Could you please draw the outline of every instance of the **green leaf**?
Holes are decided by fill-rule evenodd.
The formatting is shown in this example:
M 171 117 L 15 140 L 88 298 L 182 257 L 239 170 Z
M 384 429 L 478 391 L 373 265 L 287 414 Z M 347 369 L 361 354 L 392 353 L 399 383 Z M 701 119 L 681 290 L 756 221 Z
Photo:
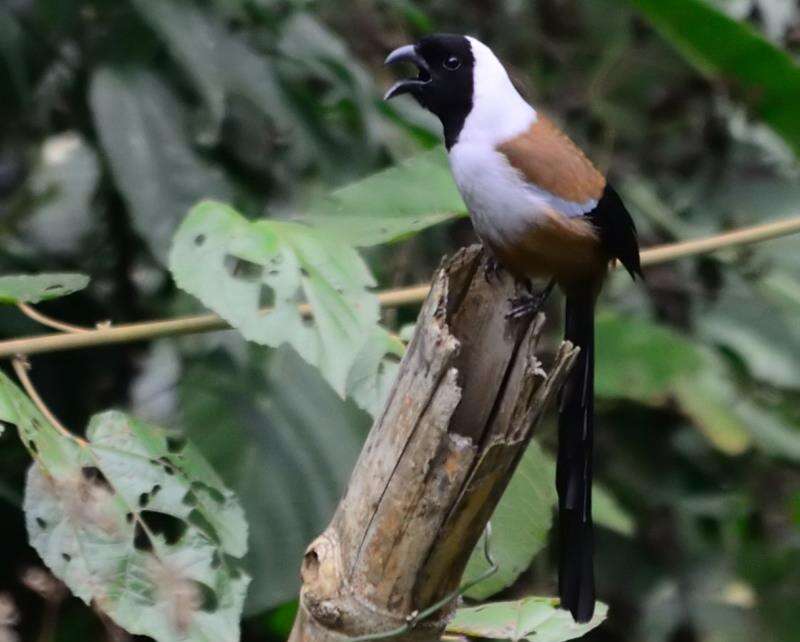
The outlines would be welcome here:
M 166 260 L 172 235 L 189 208 L 203 198 L 210 197 L 228 199 L 232 193 L 223 173 L 199 157 L 192 148 L 186 130 L 186 118 L 181 105 L 174 94 L 157 76 L 142 70 L 124 71 L 103 67 L 93 75 L 90 88 L 90 105 L 103 149 L 110 163 L 114 179 L 130 210 L 134 227 L 158 259 Z
M 557 498 L 555 487 L 555 464 L 551 457 L 544 453 L 537 442 L 531 441 L 491 519 L 492 533 L 490 550 L 499 570 L 469 590 L 466 596 L 480 600 L 485 599 L 513 583 L 530 565 L 534 557 L 546 544 L 553 517 L 553 511 Z M 463 582 L 473 581 L 489 568 L 484 555 L 483 536 L 471 556 L 464 574 Z
M 328 89 L 322 99 L 327 105 L 320 114 L 324 118 L 333 118 L 336 114 L 331 108 L 348 113 L 349 127 L 330 129 L 325 134 L 331 137 L 337 151 L 346 149 L 350 154 L 347 171 L 368 171 L 374 168 L 381 158 L 386 144 L 397 138 L 397 125 L 385 117 L 383 111 L 384 103 L 378 99 L 373 73 L 364 66 L 358 56 L 349 51 L 345 40 L 307 11 L 293 13 L 284 24 L 278 47 L 280 57 L 293 63 L 303 76 L 291 79 L 295 82 L 315 82 L 324 83 Z
M 581 637 L 602 623 L 607 615 L 607 605 L 600 603 L 596 604 L 594 617 L 586 624 L 577 624 L 568 611 L 558 608 L 558 600 L 554 598 L 528 597 L 515 601 L 491 603 L 475 607 L 458 609 L 453 619 L 447 626 L 447 633 L 464 635 L 472 637 L 508 640 L 517 640 L 526 639 L 532 642 L 561 642 Z
M 23 303 L 36 303 L 65 296 L 81 290 L 89 284 L 89 278 L 85 275 L 73 273 L 48 273 L 36 275 L 16 275 L 0 277 L 0 303 L 10 304 Z
M 698 334 L 708 343 L 724 346 L 738 355 L 756 378 L 776 386 L 791 387 L 800 387 L 800 361 L 797 357 L 800 353 L 800 326 L 797 322 L 796 314 L 800 306 L 782 306 L 772 297 L 764 295 L 765 283 L 758 286 L 729 272 L 726 278 L 726 287 L 712 304 L 700 307 L 695 317 Z
M 556 463 L 551 455 L 543 451 L 535 439 L 529 445 L 505 492 L 491 518 L 492 532 L 490 551 L 499 570 L 472 588 L 465 594 L 472 599 L 483 600 L 514 583 L 521 574 L 529 568 L 535 556 L 546 546 L 557 500 L 555 484 Z M 632 535 L 635 526 L 634 521 L 611 494 L 600 484 L 595 482 L 593 488 L 593 516 L 595 523 L 626 536 Z M 489 567 L 484 555 L 484 541 L 483 536 L 473 551 L 464 574 L 463 583 L 473 581 L 487 571 Z
M 192 360 L 179 382 L 184 425 L 188 434 L 241 499 L 251 524 L 247 567 L 253 577 L 245 608 L 247 615 L 260 612 L 296 597 L 299 589 L 299 563 L 309 542 L 325 528 L 345 487 L 369 426 L 369 418 L 353 406 L 341 401 L 315 369 L 303 362 L 294 351 L 287 348 L 269 351 L 250 345 L 244 366 L 235 364 L 222 355 Z
M 150 0 L 135 0 L 134 5 L 141 15 L 161 36 L 178 63 L 185 71 L 197 88 L 210 113 L 214 128 L 220 125 L 226 111 L 226 100 L 231 95 L 243 96 L 271 119 L 280 137 L 292 141 L 291 152 L 306 158 L 312 157 L 315 149 L 314 140 L 301 118 L 296 115 L 269 57 L 260 54 L 250 47 L 246 40 L 226 27 L 223 20 L 189 2 L 178 0 L 170 2 L 154 2 Z
M 226 205 L 205 201 L 193 209 L 178 231 L 170 258 L 170 268 L 179 287 L 196 296 L 240 331 L 247 340 L 273 347 L 288 343 L 309 363 L 317 367 L 328 382 L 341 396 L 352 395 L 371 412 L 377 411 L 389 377 L 386 365 L 381 373 L 379 357 L 392 349 L 390 342 L 378 329 L 378 299 L 367 289 L 375 285 L 366 265 L 354 249 L 323 232 L 295 222 L 264 220 L 250 222 Z M 313 312 L 313 319 L 304 318 L 297 307 L 300 301 L 307 301 Z M 260 311 L 264 306 L 272 306 L 269 312 Z M 383 374 L 382 381 L 369 382 Z
M 660 405 L 670 396 L 674 381 L 682 376 L 694 374 L 703 363 L 697 348 L 690 340 L 667 328 L 641 319 L 620 316 L 604 310 L 597 318 L 597 342 L 595 388 L 597 396 L 628 399 L 651 405 Z
M 763 451 L 776 458 L 800 463 L 800 428 L 785 421 L 777 414 L 748 399 L 741 399 L 735 402 L 735 410 L 745 425 L 754 443 Z
M 24 509 L 30 542 L 56 577 L 62 580 L 77 597 L 100 608 L 128 632 L 153 637 L 161 642 L 238 640 L 240 615 L 249 578 L 240 568 L 240 559 L 246 552 L 247 525 L 240 505 L 195 448 L 179 437 L 115 411 L 96 415 L 89 424 L 86 441 L 63 435 L 42 416 L 32 403 L 5 375 L 0 374 L 0 419 L 16 424 L 21 437 L 36 458 L 27 476 Z
M 705 365 L 690 375 L 676 379 L 673 385 L 675 396 L 683 412 L 691 418 L 693 424 L 717 449 L 731 456 L 739 455 L 747 451 L 752 442 L 747 426 L 736 411 L 735 406 L 738 396 L 729 375 L 710 352 Z
M 730 373 L 715 353 L 670 329 L 641 319 L 619 316 L 605 312 L 598 316 L 597 369 L 594 388 L 599 396 L 626 399 L 650 405 L 664 405 L 671 397 L 677 400 L 682 411 L 692 419 L 692 423 L 714 447 L 729 455 L 739 455 L 746 451 L 753 442 L 752 430 L 740 412 L 740 399 Z
M 732 83 L 761 118 L 786 140 L 796 153 L 800 152 L 800 121 L 796 113 L 796 105 L 800 103 L 800 66 L 786 53 L 773 45 L 747 24 L 737 22 L 701 0 L 627 0 L 630 4 L 639 9 L 653 24 L 657 30 L 703 73 L 713 78 L 722 78 Z
M 800 460 L 800 432 L 783 418 L 778 412 L 771 411 L 737 386 L 728 368 L 717 355 L 709 351 L 704 353 L 704 366 L 692 376 L 682 378 L 675 383 L 675 395 L 683 411 L 692 419 L 695 426 L 719 449 L 729 455 L 740 455 L 753 445 L 772 456 L 796 462 Z
M 603 485 L 594 482 L 592 492 L 592 510 L 594 522 L 620 535 L 629 537 L 633 535 L 636 527 L 635 520 L 621 505 L 617 499 Z
M 310 206 L 306 219 L 327 232 L 358 246 L 368 246 L 392 241 L 448 220 L 468 213 L 452 178 L 444 148 L 438 147 L 433 150 L 415 156 L 397 166 L 385 170 L 336 191 L 326 199 Z
M 348 374 L 346 389 L 358 406 L 368 411 L 373 415 L 381 409 L 398 374 L 400 361 L 406 349 L 402 341 L 381 327 L 376 326 L 365 344 L 357 355 Z

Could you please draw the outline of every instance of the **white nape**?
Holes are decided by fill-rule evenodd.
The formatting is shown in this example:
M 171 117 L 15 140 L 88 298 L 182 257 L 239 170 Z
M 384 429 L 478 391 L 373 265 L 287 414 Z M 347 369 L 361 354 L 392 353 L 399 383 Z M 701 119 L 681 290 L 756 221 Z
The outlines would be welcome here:
M 480 142 L 495 146 L 527 130 L 537 119 L 537 114 L 534 108 L 526 102 L 513 85 L 505 68 L 489 47 L 473 37 L 468 36 L 475 62 L 473 72 L 473 102 L 471 110 L 458 137 L 458 141 Z

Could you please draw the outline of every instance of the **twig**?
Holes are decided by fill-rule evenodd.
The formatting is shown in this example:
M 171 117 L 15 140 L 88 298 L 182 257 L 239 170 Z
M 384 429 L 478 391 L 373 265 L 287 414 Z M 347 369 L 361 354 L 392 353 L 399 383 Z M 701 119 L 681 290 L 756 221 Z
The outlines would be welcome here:
M 0 342 L 0 358 L 12 357 L 19 354 L 33 354 L 147 340 L 160 337 L 199 333 L 230 329 L 230 325 L 216 314 L 204 314 L 159 321 L 153 321 L 105 327 L 78 333 L 63 333 L 14 339 Z M 800 232 L 800 216 L 746 228 L 706 238 L 658 246 L 642 251 L 642 265 L 647 266 L 749 244 L 756 243 Z M 414 286 L 383 291 L 378 294 L 380 305 L 385 308 L 421 303 L 431 287 L 426 283 Z M 302 315 L 310 315 L 310 307 L 302 304 L 299 308 Z
M 741 229 L 705 238 L 691 240 L 650 248 L 642 252 L 641 257 L 643 266 L 653 265 L 666 262 L 680 258 L 711 253 L 719 250 L 757 243 L 786 236 L 800 232 L 800 217 L 796 217 Z
M 51 425 L 64 436 L 77 442 L 84 445 L 88 442 L 72 433 L 64 427 L 46 405 L 35 388 L 28 374 L 30 368 L 30 364 L 24 356 L 20 355 L 13 359 L 12 364 L 15 372 L 24 389 L 33 403 Z
M 81 333 L 90 332 L 94 329 L 74 325 L 60 321 L 46 315 L 35 308 L 25 303 L 18 303 L 17 306 L 24 314 L 33 320 L 43 325 L 47 326 L 65 333 Z

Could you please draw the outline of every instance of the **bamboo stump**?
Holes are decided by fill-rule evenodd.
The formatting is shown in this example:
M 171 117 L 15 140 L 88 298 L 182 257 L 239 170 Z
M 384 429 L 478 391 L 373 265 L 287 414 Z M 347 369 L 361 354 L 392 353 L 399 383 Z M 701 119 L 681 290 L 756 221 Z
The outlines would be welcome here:
M 290 642 L 330 642 L 397 629 L 409 615 L 442 599 L 457 589 L 469 557 L 508 482 L 541 416 L 556 396 L 578 351 L 568 343 L 562 344 L 548 373 L 534 355 L 544 322 L 542 313 L 532 320 L 505 320 L 505 312 L 516 287 L 509 275 L 501 274 L 489 284 L 485 276 L 486 258 L 478 246 L 461 250 L 439 268 L 418 319 L 416 330 L 382 414 L 377 417 L 356 464 L 347 489 L 327 530 L 309 545 L 302 563 L 300 605 Z M 438 641 L 455 604 L 451 603 L 393 640 Z

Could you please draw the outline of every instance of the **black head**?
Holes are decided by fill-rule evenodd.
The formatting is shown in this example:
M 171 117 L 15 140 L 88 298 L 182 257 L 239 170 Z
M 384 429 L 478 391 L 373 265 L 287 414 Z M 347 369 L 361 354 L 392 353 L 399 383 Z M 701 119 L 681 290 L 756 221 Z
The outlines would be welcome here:
M 466 118 L 472 109 L 474 83 L 473 76 L 475 58 L 470 41 L 466 36 L 445 34 L 433 34 L 422 39 L 416 44 L 398 48 L 387 57 L 386 64 L 410 62 L 416 65 L 418 72 L 417 78 L 398 81 L 386 94 L 386 100 L 405 93 L 412 95 L 422 106 L 438 116 L 444 127 L 445 141 L 448 148 L 454 144 Z

